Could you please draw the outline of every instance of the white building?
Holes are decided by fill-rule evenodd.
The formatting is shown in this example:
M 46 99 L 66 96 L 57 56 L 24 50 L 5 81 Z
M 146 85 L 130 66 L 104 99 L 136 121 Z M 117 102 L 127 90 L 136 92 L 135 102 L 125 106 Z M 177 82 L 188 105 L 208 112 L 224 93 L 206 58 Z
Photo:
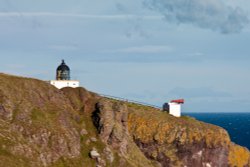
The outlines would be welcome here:
M 180 117 L 181 115 L 181 104 L 175 103 L 170 103 L 172 102 L 168 103 L 169 105 L 169 114 L 170 114 L 176 117 Z
M 70 87 L 75 88 L 80 86 L 80 82 L 76 80 L 70 80 L 70 69 L 65 63 L 63 59 L 61 65 L 59 65 L 56 71 L 56 80 L 52 80 L 51 79 L 50 84 L 55 86 L 56 88 L 60 89 L 66 87 Z
M 184 102 L 184 99 L 180 99 L 176 100 L 172 100 L 171 102 L 167 103 L 166 102 L 163 106 L 163 111 L 165 111 L 170 112 L 168 113 L 176 117 L 180 117 L 181 115 L 181 104 L 185 103 Z
M 59 89 L 66 87 L 70 87 L 74 88 L 79 87 L 79 81 L 73 80 L 52 80 L 51 79 L 50 84 L 53 85 Z

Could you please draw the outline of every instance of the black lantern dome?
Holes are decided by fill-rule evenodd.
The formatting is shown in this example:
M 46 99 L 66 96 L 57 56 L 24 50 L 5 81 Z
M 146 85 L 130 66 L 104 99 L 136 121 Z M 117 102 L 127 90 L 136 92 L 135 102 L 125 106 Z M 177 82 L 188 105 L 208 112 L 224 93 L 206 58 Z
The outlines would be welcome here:
M 64 60 L 63 59 L 61 65 L 58 66 L 56 73 L 56 79 L 59 80 L 70 80 L 70 68 L 66 65 Z

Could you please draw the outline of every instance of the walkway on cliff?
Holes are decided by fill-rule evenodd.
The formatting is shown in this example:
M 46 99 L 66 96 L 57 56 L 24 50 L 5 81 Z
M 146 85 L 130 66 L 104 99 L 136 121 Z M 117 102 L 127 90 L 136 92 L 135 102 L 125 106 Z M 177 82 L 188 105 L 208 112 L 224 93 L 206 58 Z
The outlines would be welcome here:
M 158 109 L 162 110 L 161 109 L 163 108 L 152 104 L 151 104 L 143 102 L 141 102 L 137 101 L 124 98 L 120 97 L 112 96 L 111 95 L 99 94 L 100 96 L 116 100 L 118 100 L 131 103 L 143 106 L 146 106 Z

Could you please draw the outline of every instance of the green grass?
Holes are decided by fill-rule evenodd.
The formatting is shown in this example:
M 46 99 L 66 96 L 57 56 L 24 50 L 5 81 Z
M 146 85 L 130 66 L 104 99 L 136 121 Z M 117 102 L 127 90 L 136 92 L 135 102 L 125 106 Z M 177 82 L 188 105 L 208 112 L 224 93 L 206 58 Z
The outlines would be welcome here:
M 14 144 L 11 141 L 0 138 L 0 166 L 3 167 L 29 167 L 30 165 L 29 160 L 30 162 L 30 160 L 20 155 L 13 155 L 8 149 Z M 4 147 L 5 145 L 5 149 Z
M 3 148 L 2 145 L 3 145 L 1 141 L 0 140 L 1 145 L 0 150 L 0 156 L 11 156 L 11 154 L 8 150 Z

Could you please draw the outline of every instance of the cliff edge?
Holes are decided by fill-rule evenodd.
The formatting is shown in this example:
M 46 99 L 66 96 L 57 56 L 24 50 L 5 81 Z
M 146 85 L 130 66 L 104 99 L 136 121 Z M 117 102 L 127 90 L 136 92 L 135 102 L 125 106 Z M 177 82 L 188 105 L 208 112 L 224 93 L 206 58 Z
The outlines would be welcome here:
M 83 88 L 66 88 L 59 90 L 45 82 L 35 79 L 19 77 L 4 74 L 0 74 L 0 166 L 16 167 L 41 166 L 48 166 L 52 167 L 67 166 L 77 167 L 84 166 L 92 166 L 137 167 L 141 166 L 146 167 L 173 167 L 218 167 L 235 166 L 239 167 L 250 166 L 250 154 L 247 149 L 231 142 L 228 133 L 223 129 L 217 126 L 198 121 L 193 118 L 185 116 L 178 118 L 172 116 L 157 109 L 130 103 L 102 97 L 95 93 L 90 92 Z

